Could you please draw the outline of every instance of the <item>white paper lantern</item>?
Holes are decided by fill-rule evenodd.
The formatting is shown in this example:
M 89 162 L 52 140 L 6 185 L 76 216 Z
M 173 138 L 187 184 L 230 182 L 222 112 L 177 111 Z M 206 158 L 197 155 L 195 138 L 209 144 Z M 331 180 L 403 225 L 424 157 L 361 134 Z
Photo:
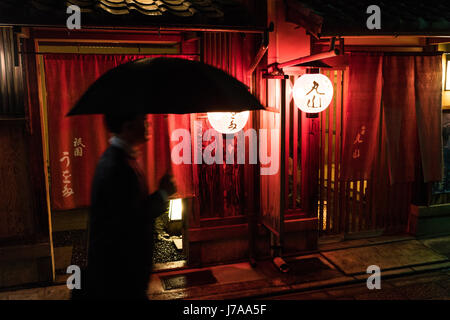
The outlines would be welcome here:
M 317 113 L 323 111 L 328 107 L 332 100 L 333 94 L 333 85 L 327 76 L 318 73 L 316 74 L 305 74 L 298 78 L 295 82 L 293 90 L 293 96 L 296 106 L 304 112 L 309 113 Z
M 232 134 L 238 132 L 244 128 L 248 120 L 249 116 L 249 111 L 245 111 L 241 112 L 214 112 L 208 113 L 208 119 L 212 127 L 217 131 L 221 133 L 228 134 Z

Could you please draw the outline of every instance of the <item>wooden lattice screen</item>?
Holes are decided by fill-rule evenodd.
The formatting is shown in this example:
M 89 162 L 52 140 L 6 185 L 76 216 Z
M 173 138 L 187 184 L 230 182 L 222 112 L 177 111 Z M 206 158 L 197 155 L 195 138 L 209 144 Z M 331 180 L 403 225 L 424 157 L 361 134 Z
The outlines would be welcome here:
M 351 234 L 365 232 L 388 233 L 405 231 L 407 223 L 409 206 L 411 201 L 411 183 L 396 184 L 391 185 L 389 181 L 389 171 L 386 153 L 386 140 L 382 129 L 380 139 L 378 157 L 374 165 L 369 179 L 357 179 L 353 181 L 345 181 L 341 179 L 342 161 L 342 133 L 344 124 L 342 111 L 343 107 L 344 95 L 348 89 L 343 87 L 346 74 L 344 70 L 332 70 L 322 71 L 325 75 L 329 77 L 333 84 L 335 93 L 332 102 L 327 110 L 320 114 L 320 140 L 319 195 L 318 215 L 319 219 L 319 230 L 322 235 L 331 234 Z
M 384 129 L 380 130 L 378 155 L 368 179 L 361 178 L 350 181 L 342 179 L 341 174 L 343 169 L 342 144 L 342 135 L 345 124 L 343 114 L 344 94 L 348 92 L 344 80 L 347 75 L 346 68 L 321 70 L 333 82 L 334 94 L 330 106 L 315 119 L 309 118 L 295 106 L 292 95 L 292 89 L 296 79 L 303 73 L 300 69 L 294 68 L 287 73 L 289 79 L 265 81 L 263 88 L 271 112 L 263 112 L 260 116 L 260 128 L 279 128 L 280 134 L 284 131 L 286 137 L 284 147 L 279 148 L 284 151 L 284 180 L 277 176 L 261 177 L 261 217 L 264 224 L 276 235 L 282 237 L 284 221 L 306 217 L 317 216 L 319 221 L 319 235 L 343 235 L 347 237 L 363 234 L 397 233 L 406 231 L 412 194 L 412 183 L 390 184 Z M 280 122 L 281 108 L 285 108 L 285 127 Z M 380 120 L 379 127 L 384 124 Z M 273 92 L 267 95 L 269 89 Z

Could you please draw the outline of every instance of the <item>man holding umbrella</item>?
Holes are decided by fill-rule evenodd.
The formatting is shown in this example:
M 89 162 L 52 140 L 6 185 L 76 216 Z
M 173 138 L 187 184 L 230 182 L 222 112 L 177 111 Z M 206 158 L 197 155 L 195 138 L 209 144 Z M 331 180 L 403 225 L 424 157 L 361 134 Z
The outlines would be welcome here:
M 97 166 L 92 187 L 91 209 L 89 218 L 88 267 L 83 289 L 87 299 L 147 299 L 146 293 L 151 271 L 153 247 L 152 231 L 154 218 L 163 213 L 167 208 L 167 197 L 176 192 L 170 176 L 166 174 L 160 181 L 159 190 L 149 196 L 146 181 L 136 162 L 136 147 L 147 141 L 147 127 L 146 116 L 141 114 L 133 114 L 115 115 L 105 114 L 105 120 L 106 126 L 113 136 L 110 140 L 110 146 L 103 154 Z
M 145 114 L 176 114 L 218 112 L 238 112 L 264 109 L 256 97 L 251 94 L 245 85 L 225 72 L 202 62 L 176 58 L 155 58 L 138 60 L 121 65 L 108 71 L 92 84 L 67 115 L 105 114 L 106 125 L 114 135 L 110 142 L 111 146 L 106 150 L 98 164 L 93 182 L 89 229 L 88 274 L 84 278 L 87 298 L 119 298 L 146 299 L 146 290 L 151 270 L 153 245 L 152 236 L 152 219 L 166 210 L 167 198 L 176 191 L 169 174 L 162 178 L 157 192 L 148 196 L 145 180 L 136 162 L 134 148 L 146 141 L 146 127 Z

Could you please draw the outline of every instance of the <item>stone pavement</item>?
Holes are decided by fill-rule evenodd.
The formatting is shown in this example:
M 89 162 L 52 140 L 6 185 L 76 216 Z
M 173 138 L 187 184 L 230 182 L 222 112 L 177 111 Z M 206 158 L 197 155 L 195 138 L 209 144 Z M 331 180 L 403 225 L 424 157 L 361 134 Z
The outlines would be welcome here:
M 248 262 L 193 269 L 179 269 L 174 271 L 156 272 L 152 276 L 149 288 L 149 298 L 153 300 L 192 299 L 198 300 L 211 299 L 217 300 L 226 299 L 258 299 L 271 297 L 282 299 L 419 299 L 440 298 L 447 299 L 449 295 L 450 271 L 450 236 L 430 239 L 418 239 L 408 236 L 384 236 L 376 238 L 321 243 L 318 252 L 313 254 L 284 258 L 292 270 L 287 273 L 280 272 L 270 260 L 258 261 L 256 267 L 252 268 Z M 0 299 L 35 300 L 68 299 L 71 294 L 62 280 L 58 284 L 45 287 L 24 288 L 0 292 Z M 211 284 L 192 286 L 177 289 L 165 290 L 161 280 L 163 276 L 182 275 L 189 272 L 209 270 L 217 281 Z M 369 265 L 379 265 L 381 269 L 382 290 L 368 290 L 366 284 L 369 275 L 365 272 Z
M 260 298 L 270 300 L 450 300 L 450 269 L 436 271 L 393 278 L 389 279 L 381 279 L 381 289 L 369 290 L 364 282 L 345 286 L 341 286 L 303 292 L 297 292 Z

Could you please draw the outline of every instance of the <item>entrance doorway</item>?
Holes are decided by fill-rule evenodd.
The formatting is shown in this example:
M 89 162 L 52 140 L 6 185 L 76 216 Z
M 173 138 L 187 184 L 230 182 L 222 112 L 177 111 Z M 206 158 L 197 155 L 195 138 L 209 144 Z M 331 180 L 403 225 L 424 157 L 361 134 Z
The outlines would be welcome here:
M 50 231 L 56 276 L 67 277 L 66 270 L 69 265 L 78 265 L 81 269 L 87 266 L 88 215 L 89 195 L 85 192 L 87 184 L 91 183 L 93 171 L 84 171 L 74 165 L 78 163 L 96 163 L 89 156 L 96 152 L 103 152 L 107 146 L 107 137 L 101 132 L 97 132 L 87 144 L 88 137 L 78 136 L 70 141 L 59 157 L 55 161 L 55 152 L 56 146 L 52 145 L 57 131 L 49 131 L 51 114 L 55 109 L 51 109 L 48 98 L 56 91 L 47 89 L 46 80 L 46 65 L 43 60 L 49 56 L 64 56 L 69 60 L 73 56 L 79 57 L 76 61 L 66 65 L 75 67 L 79 61 L 83 61 L 86 56 L 102 56 L 106 62 L 114 60 L 113 57 L 130 56 L 137 52 L 143 57 L 163 54 L 173 56 L 180 56 L 180 50 L 179 38 L 171 35 L 169 41 L 165 40 L 159 43 L 131 44 L 93 44 L 86 40 L 61 44 L 58 39 L 41 41 L 36 39 L 36 49 L 39 53 L 36 57 L 38 69 L 39 95 L 41 108 L 42 133 L 45 167 L 45 175 L 48 179 L 47 191 L 51 204 Z M 183 220 L 176 222 L 168 219 L 168 214 L 160 217 L 158 226 L 161 234 L 155 234 L 155 262 L 159 268 L 167 268 L 167 263 L 171 264 L 168 268 L 176 268 L 186 265 L 185 245 L 181 244 L 179 250 L 173 243 L 182 241 L 185 232 Z M 56 174 L 50 175 L 51 169 L 57 168 L 59 164 L 63 164 L 71 171 L 63 176 Z M 77 88 L 77 82 L 61 89 L 63 96 L 76 95 L 77 91 L 72 92 L 72 87 Z M 82 76 L 91 79 L 99 71 L 87 67 L 82 70 Z M 59 180 L 71 181 L 63 184 L 63 194 L 51 192 L 53 187 L 58 189 Z M 54 204 L 71 197 L 78 197 L 72 203 L 56 206 Z M 83 133 L 90 131 L 88 127 L 78 130 Z M 64 70 L 68 75 L 72 75 L 74 70 Z M 84 179 L 78 178 L 79 184 L 75 182 L 77 176 Z
M 377 236 L 389 233 L 405 233 L 408 216 L 408 211 L 411 198 L 411 183 L 389 184 L 389 171 L 385 149 L 386 137 L 383 135 L 379 137 L 379 149 L 369 177 L 351 180 L 345 180 L 341 175 L 344 167 L 342 151 L 344 126 L 346 125 L 344 120 L 343 107 L 347 87 L 344 83 L 344 77 L 348 77 L 348 71 L 344 69 L 327 69 L 322 72 L 332 81 L 335 94 L 329 107 L 319 115 L 319 126 L 320 130 L 319 143 L 319 199 L 318 203 L 319 235 L 323 238 L 339 236 L 348 239 Z
M 411 199 L 411 183 L 402 183 L 390 184 L 386 150 L 386 136 L 379 136 L 379 149 L 369 177 L 350 180 L 345 180 L 342 173 L 345 165 L 343 159 L 343 132 L 346 125 L 343 112 L 345 97 L 348 89 L 344 81 L 349 72 L 344 66 L 339 68 L 335 67 L 320 70 L 333 82 L 334 95 L 329 107 L 315 118 L 308 119 L 294 104 L 292 90 L 296 80 L 305 70 L 295 66 L 285 71 L 287 76 L 267 76 L 265 92 L 267 104 L 273 112 L 266 112 L 261 115 L 261 128 L 267 128 L 274 123 L 281 128 L 280 136 L 285 137 L 280 139 L 280 171 L 285 177 L 273 176 L 261 177 L 261 191 L 263 195 L 261 206 L 263 224 L 272 232 L 278 242 L 273 241 L 272 247 L 279 249 L 282 243 L 285 232 L 284 227 L 289 220 L 310 217 L 318 217 L 318 236 L 324 241 L 331 239 L 347 239 L 376 236 L 384 234 L 405 234 L 408 218 L 408 212 Z M 272 190 L 282 190 L 275 194 Z
M 187 247 L 186 226 L 185 222 L 186 212 L 184 212 L 186 207 L 185 199 L 170 199 L 167 210 L 161 215 L 155 219 L 153 235 L 154 242 L 153 263 L 153 269 L 156 271 L 183 267 L 187 265 Z

